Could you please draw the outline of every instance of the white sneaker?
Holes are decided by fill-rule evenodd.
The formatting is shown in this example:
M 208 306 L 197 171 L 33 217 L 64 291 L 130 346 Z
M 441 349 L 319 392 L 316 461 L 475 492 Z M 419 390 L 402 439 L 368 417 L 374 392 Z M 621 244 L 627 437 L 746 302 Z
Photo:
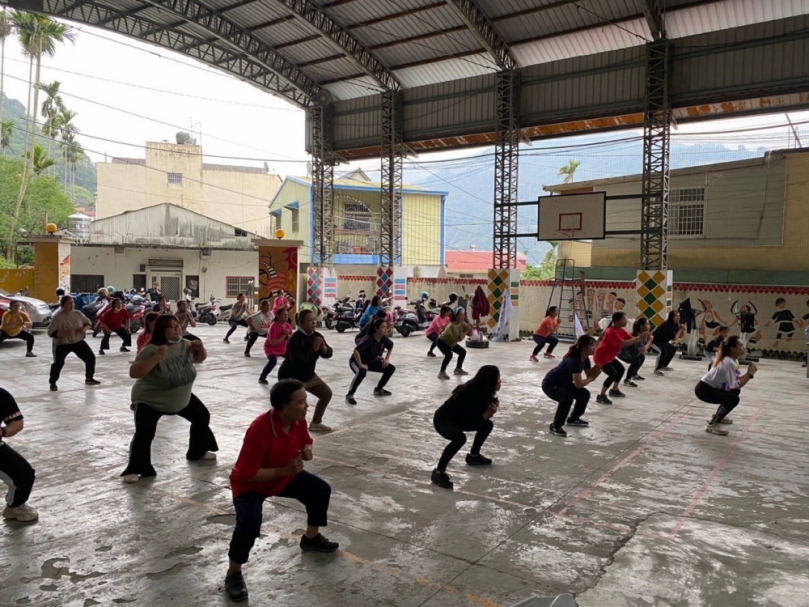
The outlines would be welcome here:
M 438 375 L 438 379 L 447 380 L 449 380 L 450 379 L 448 375 L 444 372 L 440 372 Z
M 309 431 L 320 432 L 331 432 L 332 428 L 326 425 L 322 423 L 309 423 Z
M 727 417 L 725 417 L 719 422 L 720 424 L 729 425 L 733 424 L 733 420 L 731 418 Z
M 217 456 L 216 453 L 207 451 L 199 460 L 206 461 L 216 460 Z
M 136 474 L 127 474 L 122 477 L 123 482 L 128 484 L 137 483 L 139 480 L 139 476 Z
M 729 432 L 723 428 L 722 429 L 720 424 L 708 424 L 706 427 L 706 432 L 724 436 L 729 434 Z
M 21 505 L 13 508 L 8 506 L 4 509 L 2 514 L 4 518 L 21 522 L 32 522 L 38 520 L 38 512 L 32 507 L 26 504 Z

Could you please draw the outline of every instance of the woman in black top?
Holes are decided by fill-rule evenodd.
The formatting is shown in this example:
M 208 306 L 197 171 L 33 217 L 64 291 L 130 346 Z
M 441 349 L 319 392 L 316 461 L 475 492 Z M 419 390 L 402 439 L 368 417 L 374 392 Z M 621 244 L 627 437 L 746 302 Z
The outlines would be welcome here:
M 446 472 L 446 468 L 452 459 L 466 442 L 465 432 L 476 432 L 472 447 L 466 458 L 466 463 L 473 466 L 490 465 L 493 461 L 480 454 L 480 450 L 493 428 L 493 423 L 490 418 L 497 412 L 499 405 L 497 394 L 501 386 L 500 372 L 498 367 L 491 365 L 484 365 L 470 381 L 455 388 L 451 396 L 434 414 L 434 427 L 440 435 L 451 442 L 445 447 L 437 466 L 432 472 L 431 481 L 443 488 L 452 488 L 453 484 Z
M 323 416 L 333 394 L 330 388 L 315 372 L 316 365 L 319 358 L 331 358 L 333 354 L 332 348 L 327 344 L 321 333 L 315 331 L 316 321 L 314 313 L 310 310 L 303 310 L 297 314 L 298 329 L 288 341 L 284 360 L 278 371 L 278 379 L 297 379 L 303 383 L 307 391 L 318 398 L 313 417 L 309 425 L 311 431 L 329 432 L 331 428 L 322 423 Z
M 646 354 L 652 345 L 652 337 L 651 334 L 645 342 L 641 341 L 624 349 L 623 348 L 617 357 L 630 365 L 623 383 L 625 386 L 634 387 L 638 387 L 634 380 L 642 381 L 645 379 L 637 374 L 644 363 L 646 358 Z M 649 331 L 648 320 L 642 317 L 635 321 L 632 332 L 633 337 L 637 337 L 643 333 Z
M 663 370 L 669 370 L 668 366 L 677 352 L 677 348 L 671 343 L 673 340 L 681 338 L 685 331 L 685 326 L 680 324 L 680 317 L 679 312 L 672 310 L 669 314 L 667 319 L 652 332 L 654 346 L 660 351 L 654 371 L 655 375 L 663 375 Z
M 599 376 L 601 372 L 601 366 L 591 366 L 589 357 L 596 351 L 596 341 L 594 337 L 587 335 L 582 335 L 568 351 L 558 365 L 546 374 L 541 386 L 544 393 L 558 404 L 554 419 L 549 428 L 551 433 L 560 436 L 568 436 L 563 427 L 567 421 L 568 425 L 587 427 L 590 423 L 580 417 L 584 414 L 590 398 L 590 393 L 585 387 Z M 574 401 L 576 403 L 572 415 L 568 416 Z
M 369 334 L 355 348 L 349 361 L 349 366 L 355 374 L 345 399 L 348 404 L 356 405 L 355 393 L 369 371 L 383 374 L 374 390 L 374 396 L 387 396 L 392 394 L 384 388 L 396 369 L 389 361 L 394 344 L 386 335 L 388 328 L 386 320 L 375 318 L 367 325 L 370 325 Z

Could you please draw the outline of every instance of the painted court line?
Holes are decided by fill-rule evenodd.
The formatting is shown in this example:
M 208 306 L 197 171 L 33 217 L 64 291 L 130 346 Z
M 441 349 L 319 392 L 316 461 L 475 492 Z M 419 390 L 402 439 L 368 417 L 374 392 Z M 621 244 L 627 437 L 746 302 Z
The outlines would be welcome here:
M 680 516 L 672 530 L 668 535 L 668 539 L 673 539 L 679 532 L 685 523 L 686 520 L 694 510 L 707 490 L 727 463 L 739 445 L 746 436 L 750 428 L 763 411 L 767 404 L 762 404 L 751 418 L 740 435 L 735 440 L 720 462 L 716 466 L 709 475 L 706 480 L 694 496 L 689 504 Z
M 566 506 L 559 513 L 560 516 L 565 516 L 569 510 L 573 508 L 613 474 L 619 470 L 635 458 L 642 453 L 682 420 L 695 408 L 700 401 L 696 401 L 690 405 L 665 427 L 650 437 L 640 446 L 633 451 L 600 477 L 593 483 L 579 494 Z

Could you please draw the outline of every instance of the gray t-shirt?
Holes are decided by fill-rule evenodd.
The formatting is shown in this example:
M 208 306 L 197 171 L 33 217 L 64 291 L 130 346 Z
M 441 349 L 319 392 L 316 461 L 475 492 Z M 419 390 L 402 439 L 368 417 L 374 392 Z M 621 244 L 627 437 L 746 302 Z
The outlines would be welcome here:
M 194 381 L 197 375 L 193 359 L 193 354 L 190 349 L 191 342 L 182 339 L 178 344 L 170 346 L 162 359 L 145 378 L 137 379 L 132 389 L 131 399 L 133 403 L 145 403 L 158 411 L 166 413 L 177 413 L 186 407 L 190 401 Z M 136 356 L 136 362 L 141 362 L 155 355 L 159 347 L 148 343 Z

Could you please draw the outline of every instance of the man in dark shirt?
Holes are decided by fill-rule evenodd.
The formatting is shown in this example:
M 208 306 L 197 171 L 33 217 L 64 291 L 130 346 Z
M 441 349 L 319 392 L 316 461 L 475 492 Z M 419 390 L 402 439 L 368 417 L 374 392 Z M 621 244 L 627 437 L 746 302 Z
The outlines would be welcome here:
M 154 282 L 151 288 L 146 291 L 147 296 L 149 297 L 152 302 L 157 303 L 162 293 L 158 283 Z
M 7 505 L 2 514 L 4 518 L 24 522 L 35 522 L 38 518 L 38 512 L 26 503 L 32 489 L 35 477 L 35 472 L 25 458 L 9 446 L 3 439 L 16 435 L 23 429 L 23 416 L 13 396 L 5 390 L 0 387 L 0 472 L 9 488 L 6 498 Z
M 315 331 L 316 321 L 314 313 L 310 310 L 303 310 L 297 314 L 298 329 L 288 341 L 284 360 L 278 371 L 278 379 L 296 379 L 304 383 L 307 392 L 312 394 L 318 398 L 312 420 L 309 425 L 309 431 L 330 432 L 331 428 L 322 423 L 323 416 L 333 394 L 330 388 L 315 372 L 317 362 L 319 358 L 331 358 L 333 354 L 332 348 L 327 344 L 324 338 L 320 333 Z
M 369 323 L 371 326 L 366 337 L 357 345 L 352 354 L 349 365 L 355 375 L 345 399 L 348 404 L 356 405 L 354 394 L 366 376 L 368 371 L 378 372 L 382 375 L 374 391 L 374 396 L 386 396 L 392 394 L 384 388 L 396 369 L 389 361 L 394 344 L 386 335 L 389 327 L 385 319 L 375 318 Z M 384 352 L 387 353 L 383 359 Z

